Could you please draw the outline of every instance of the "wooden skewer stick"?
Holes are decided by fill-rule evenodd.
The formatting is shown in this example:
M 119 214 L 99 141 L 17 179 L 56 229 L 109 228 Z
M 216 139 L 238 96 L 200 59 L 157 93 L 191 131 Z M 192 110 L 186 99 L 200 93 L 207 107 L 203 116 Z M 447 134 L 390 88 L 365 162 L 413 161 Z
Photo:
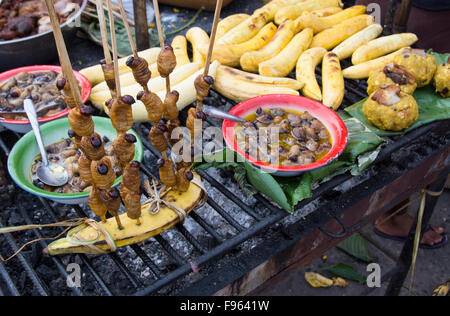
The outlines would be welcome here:
M 217 0 L 216 5 L 214 18 L 212 28 L 210 39 L 209 47 L 206 59 L 206 62 L 204 70 L 204 76 L 207 76 L 209 72 L 209 69 L 213 51 L 217 30 L 218 23 L 220 18 L 221 11 L 223 3 L 223 0 Z
M 153 4 L 155 15 L 155 19 L 156 21 L 159 38 L 161 49 L 164 49 L 165 47 L 163 30 L 162 29 L 161 16 L 160 14 L 158 0 L 153 0 Z M 170 76 L 166 76 L 166 90 L 168 94 L 171 90 L 170 81 Z
M 133 37 L 130 26 L 128 22 L 126 12 L 123 5 L 122 0 L 118 0 L 119 7 L 123 22 L 125 26 L 126 30 L 129 40 L 133 53 L 134 57 L 137 58 L 138 56 L 136 44 Z
M 79 106 L 82 106 L 83 104 L 79 87 L 78 82 L 74 75 L 71 63 L 64 40 L 61 30 L 60 23 L 53 4 L 52 0 L 45 0 L 46 5 L 48 10 L 50 19 L 57 48 L 59 58 L 62 69 L 63 75 L 68 82 L 70 86 L 70 90 L 73 98 Z
M 107 30 L 106 21 L 103 8 L 103 0 L 96 0 L 96 4 L 97 12 L 99 23 L 101 33 L 102 43 L 102 47 L 103 47 L 106 64 L 111 64 L 112 60 L 109 48 L 108 39 L 108 35 Z
M 111 0 L 107 0 L 108 13 L 109 17 L 110 25 L 111 37 L 111 41 L 113 52 L 114 70 L 116 89 L 117 97 L 121 97 L 120 82 L 119 76 L 118 59 L 119 59 L 117 49 L 117 45 L 115 33 L 114 18 L 112 11 L 112 9 Z

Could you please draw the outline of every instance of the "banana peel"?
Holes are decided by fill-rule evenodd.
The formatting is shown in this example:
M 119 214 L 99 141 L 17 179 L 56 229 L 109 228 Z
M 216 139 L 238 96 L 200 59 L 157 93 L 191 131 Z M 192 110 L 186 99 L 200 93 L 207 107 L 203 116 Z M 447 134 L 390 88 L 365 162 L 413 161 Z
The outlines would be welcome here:
M 119 215 L 120 219 L 123 226 L 123 230 L 119 230 L 115 218 L 109 218 L 106 223 L 98 222 L 96 223 L 106 231 L 114 242 L 117 248 L 138 243 L 144 241 L 161 233 L 171 228 L 180 221 L 178 214 L 166 206 L 161 206 L 160 211 L 155 215 L 151 215 L 147 210 L 149 203 L 142 204 L 142 214 L 140 218 L 141 225 L 137 225 L 135 220 L 129 218 L 126 213 Z M 78 253 L 89 254 L 99 254 L 98 249 L 107 252 L 111 252 L 111 250 L 102 234 L 92 227 L 83 223 L 71 230 L 68 234 L 75 231 L 78 239 L 87 241 L 96 240 L 92 245 L 82 245 L 73 243 L 67 238 L 62 238 L 55 241 L 48 245 L 44 252 L 54 256 L 56 255 Z M 163 199 L 184 210 L 187 214 L 196 208 L 198 204 L 204 197 L 204 192 L 200 187 L 192 182 L 186 192 L 170 191 L 163 197 Z M 200 181 L 199 175 L 193 174 Z
M 449 295 L 450 291 L 450 280 L 445 283 L 447 284 L 443 284 L 439 286 L 435 289 L 433 291 L 432 296 L 439 296 L 444 297 Z
M 319 274 L 314 272 L 306 272 L 304 276 L 306 280 L 312 287 L 317 288 L 321 287 L 326 288 L 334 286 L 335 287 L 339 287 L 343 288 L 347 286 L 348 282 L 344 279 L 340 277 L 336 277 L 332 279 L 330 279 Z

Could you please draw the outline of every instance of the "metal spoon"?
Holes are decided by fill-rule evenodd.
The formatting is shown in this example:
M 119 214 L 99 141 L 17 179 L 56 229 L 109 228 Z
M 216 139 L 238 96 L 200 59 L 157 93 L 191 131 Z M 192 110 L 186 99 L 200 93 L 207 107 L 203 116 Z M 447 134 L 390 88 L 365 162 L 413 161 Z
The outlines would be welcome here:
M 48 161 L 47 153 L 43 144 L 36 112 L 32 99 L 24 99 L 24 108 L 29 120 L 35 135 L 36 139 L 41 155 L 42 160 L 42 164 L 37 168 L 36 174 L 40 181 L 48 185 L 53 186 L 62 186 L 68 182 L 68 174 L 64 167 L 60 165 Z
M 36 109 L 34 110 L 38 113 L 48 110 L 49 110 L 56 107 L 58 105 L 56 104 L 52 104 L 48 105 L 42 106 L 36 110 Z M 24 110 L 19 110 L 17 111 L 0 111 L 0 115 L 17 114 L 15 115 L 22 114 L 26 114 L 26 111 Z
M 247 120 L 236 116 L 218 109 L 214 107 L 203 105 L 202 110 L 206 115 L 217 118 L 224 119 L 240 123 L 243 123 L 248 122 Z

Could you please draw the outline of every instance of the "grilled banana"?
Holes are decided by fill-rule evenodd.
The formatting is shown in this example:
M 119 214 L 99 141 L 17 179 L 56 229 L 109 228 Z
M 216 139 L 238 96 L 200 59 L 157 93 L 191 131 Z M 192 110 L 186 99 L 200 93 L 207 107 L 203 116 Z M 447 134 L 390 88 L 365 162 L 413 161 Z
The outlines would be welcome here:
M 378 37 L 383 31 L 383 27 L 379 24 L 372 24 L 367 27 L 361 31 L 353 35 L 334 48 L 333 51 L 341 60 L 350 57 L 355 51 L 357 49 L 362 45 Z
M 225 35 L 230 30 L 246 20 L 250 17 L 248 14 L 235 14 L 233 15 L 227 16 L 227 17 L 221 20 L 218 24 L 216 34 L 216 40 L 219 39 Z
M 217 40 L 217 44 L 239 44 L 249 40 L 255 36 L 266 24 L 270 20 L 267 11 L 262 11 L 258 13 L 255 13 L 249 18 L 232 29 L 219 39 Z
M 291 4 L 293 5 L 286 6 L 276 11 L 275 18 L 275 22 L 278 26 L 286 20 L 290 19 L 294 20 L 301 16 L 303 12 L 309 11 L 313 11 L 327 8 L 332 7 L 343 7 L 343 3 L 339 0 L 309 0 L 300 2 Z
M 192 46 L 193 54 L 193 62 L 203 66 L 205 65 L 206 57 L 206 55 L 202 54 L 200 48 L 204 46 L 209 44 L 210 39 L 208 35 L 204 30 L 199 27 L 194 27 L 190 29 L 189 29 L 186 34 L 186 38 L 188 39 Z
M 318 47 L 309 49 L 302 54 L 298 60 L 296 70 L 296 77 L 298 81 L 304 82 L 304 86 L 301 91 L 304 96 L 320 101 L 322 101 L 322 95 L 321 90 L 315 76 L 315 69 L 318 64 L 322 61 L 323 57 L 327 52 L 327 50 L 321 47 Z
M 344 78 L 342 73 L 339 59 L 337 55 L 331 52 L 324 55 L 322 66 L 322 77 L 323 99 L 323 104 L 336 110 L 337 110 L 341 104 L 344 96 L 345 89 L 344 82 Z

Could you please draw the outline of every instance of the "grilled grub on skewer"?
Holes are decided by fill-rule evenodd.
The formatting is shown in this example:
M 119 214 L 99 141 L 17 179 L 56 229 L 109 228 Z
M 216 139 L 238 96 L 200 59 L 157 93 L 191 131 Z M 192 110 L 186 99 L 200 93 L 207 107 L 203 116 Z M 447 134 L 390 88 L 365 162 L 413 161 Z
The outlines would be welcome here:
M 91 184 L 93 183 L 93 180 L 91 172 L 91 164 L 92 160 L 88 159 L 84 153 L 82 153 L 79 158 L 78 161 L 78 171 L 82 180 L 86 183 Z
M 210 76 L 203 76 L 201 73 L 196 79 L 194 83 L 195 88 L 197 92 L 197 103 L 202 104 L 204 98 L 208 96 L 210 88 L 214 83 L 214 79 Z
M 166 151 L 168 149 L 168 145 L 167 141 L 165 137 L 165 133 L 167 132 L 167 127 L 163 124 L 157 124 L 159 125 L 154 125 L 151 129 L 149 135 L 150 140 L 152 144 L 158 151 L 162 153 Z
M 94 133 L 90 136 L 84 136 L 81 141 L 81 148 L 83 152 L 88 159 L 92 161 L 94 161 L 102 159 L 105 155 L 105 151 L 103 143 L 101 138 L 99 134 L 95 133 Z
M 176 186 L 177 181 L 173 163 L 169 158 L 161 158 L 157 161 L 157 165 L 159 169 L 160 181 L 168 187 L 172 187 Z
M 131 105 L 135 103 L 134 97 L 127 95 L 121 97 L 114 100 L 110 111 L 110 115 L 111 121 L 118 134 L 125 134 L 128 130 L 132 128 L 133 122 L 132 108 Z
M 58 78 L 56 85 L 59 90 L 62 91 L 63 96 L 66 103 L 70 108 L 74 108 L 78 106 L 77 102 L 76 101 L 72 96 L 71 88 L 70 85 L 66 84 L 67 82 L 65 78 L 60 78 L 59 80 Z
M 137 161 L 131 161 L 125 168 L 123 172 L 123 183 L 125 187 L 129 190 L 133 192 L 137 192 L 139 190 L 140 186 L 140 174 L 139 176 L 140 163 Z
M 108 64 L 106 62 L 103 58 L 100 62 L 104 75 L 105 81 L 110 91 L 113 98 L 117 97 L 114 69 L 114 63 L 112 62 Z
M 178 190 L 182 192 L 186 192 L 189 188 L 190 182 L 193 178 L 193 175 L 191 171 L 190 172 L 188 168 L 182 168 L 177 171 L 176 178 L 176 185 Z
M 176 138 L 172 135 L 174 130 L 179 127 L 180 127 L 180 121 L 177 119 L 173 120 L 168 120 L 166 125 L 167 129 L 166 136 L 169 142 L 172 146 L 182 139 L 182 135 L 179 135 L 178 138 Z
M 107 210 L 111 215 L 115 217 L 118 225 L 119 229 L 123 229 L 122 225 L 120 221 L 119 214 L 118 212 L 120 208 L 121 202 L 120 194 L 118 190 L 114 188 L 113 188 L 109 190 L 102 190 L 100 195 L 105 205 Z
M 141 196 L 142 194 L 140 190 L 136 192 L 131 192 L 131 191 L 127 194 L 126 194 L 125 198 L 122 197 L 123 202 L 125 206 L 127 212 L 127 216 L 132 219 L 137 220 L 137 224 L 140 225 L 139 218 L 141 215 Z
M 70 125 L 72 129 L 77 135 L 82 136 L 89 136 L 93 134 L 94 130 L 94 123 L 92 119 L 92 114 L 93 112 L 91 107 L 84 105 L 84 106 L 72 108 L 69 113 L 68 118 Z
M 114 183 L 115 179 L 115 173 L 113 169 L 111 161 L 108 157 L 104 157 L 99 160 L 91 162 L 91 172 L 93 180 L 96 186 L 101 189 L 107 189 L 111 188 Z
M 150 70 L 149 71 L 148 62 L 143 58 L 139 57 L 135 57 L 132 56 L 126 61 L 126 65 L 131 68 L 135 81 L 144 88 L 145 91 L 148 91 L 148 85 L 147 87 L 148 82 L 150 79 L 152 74 Z
M 90 193 L 89 198 L 89 205 L 92 210 L 95 214 L 101 218 L 102 222 L 106 222 L 106 216 L 107 208 L 100 195 L 100 191 L 97 187 L 93 186 Z
M 166 45 L 161 51 L 159 55 L 157 60 L 158 72 L 160 73 L 161 77 L 165 78 L 167 77 L 172 73 L 176 66 L 176 57 L 174 53 L 173 49 L 170 45 Z
M 172 91 L 167 93 L 164 103 L 164 118 L 167 120 L 174 120 L 178 119 L 178 116 L 179 112 L 177 106 L 177 102 L 179 98 L 179 93 L 176 91 Z
M 137 99 L 144 103 L 144 104 L 146 108 L 149 120 L 153 123 L 158 123 L 161 119 L 163 115 L 164 111 L 164 105 L 158 95 L 152 92 L 148 92 L 142 91 L 137 94 Z
M 118 135 L 118 137 L 114 140 L 113 144 L 114 152 L 119 160 L 120 163 L 124 165 L 133 159 L 135 152 L 135 147 L 136 137 L 132 134 L 121 134 L 123 135 Z

